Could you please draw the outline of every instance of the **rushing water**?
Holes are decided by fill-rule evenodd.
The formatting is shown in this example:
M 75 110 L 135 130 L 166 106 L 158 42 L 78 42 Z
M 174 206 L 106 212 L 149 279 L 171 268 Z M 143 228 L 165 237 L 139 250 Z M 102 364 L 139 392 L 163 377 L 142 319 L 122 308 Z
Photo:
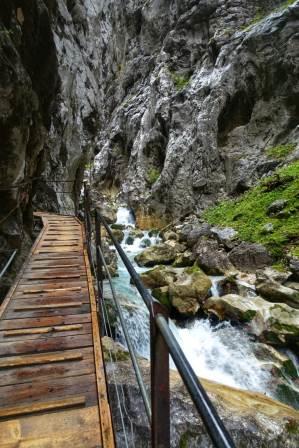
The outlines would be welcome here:
M 241 330 L 232 326 L 228 323 L 223 323 L 216 326 L 211 324 L 208 319 L 195 319 L 182 329 L 174 321 L 170 322 L 171 329 L 196 373 L 201 377 L 235 387 L 271 394 L 271 375 L 268 370 L 264 370 L 261 363 L 254 355 L 253 344 L 248 335 Z M 125 267 L 119 258 L 118 267 L 119 276 L 113 280 L 121 301 L 123 310 L 128 326 L 128 330 L 136 350 L 142 356 L 149 357 L 149 337 L 148 312 L 139 294 L 134 286 L 130 285 L 130 279 Z M 128 234 L 134 226 L 134 219 L 132 215 L 125 207 L 119 208 L 117 223 L 131 226 L 126 230 L 122 246 L 139 273 L 146 272 L 147 268 L 140 268 L 134 261 L 134 256 L 144 249 L 144 240 L 150 240 L 150 244 L 155 244 L 159 241 L 159 237 L 149 237 L 148 232 L 144 232 L 143 238 L 135 238 L 133 245 L 125 244 Z M 211 277 L 213 295 L 218 295 L 217 283 L 223 277 Z M 117 336 L 121 343 L 125 343 L 120 327 Z

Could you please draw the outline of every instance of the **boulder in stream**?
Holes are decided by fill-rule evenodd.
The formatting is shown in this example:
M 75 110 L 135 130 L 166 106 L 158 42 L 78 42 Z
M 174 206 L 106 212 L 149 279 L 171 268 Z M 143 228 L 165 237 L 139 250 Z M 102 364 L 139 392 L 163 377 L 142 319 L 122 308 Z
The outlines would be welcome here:
M 196 267 L 186 268 L 177 278 L 175 282 L 169 285 L 169 298 L 172 306 L 181 314 L 187 316 L 195 315 L 198 311 L 202 303 L 208 296 L 212 283 L 209 277 Z
M 299 309 L 299 292 L 296 290 L 286 286 L 282 285 L 278 282 L 274 280 L 269 276 L 266 273 L 260 272 L 257 275 L 256 288 L 257 292 L 263 297 L 271 302 L 278 303 L 282 302 L 294 308 Z
M 168 286 L 176 280 L 177 274 L 177 270 L 170 267 L 167 267 L 163 265 L 159 265 L 141 274 L 141 279 L 146 287 L 152 289 L 161 287 Z
M 164 243 L 152 246 L 148 248 L 139 254 L 135 256 L 135 260 L 139 266 L 152 267 L 159 264 L 168 265 L 174 262 L 178 252 L 180 252 L 185 248 L 181 246 L 183 245 L 176 244 L 174 240 L 172 245 Z
M 299 345 L 299 311 L 288 306 L 288 305 L 281 303 L 274 304 L 269 302 L 258 296 L 249 298 L 243 297 L 236 294 L 229 294 L 221 297 L 211 297 L 204 303 L 203 307 L 207 312 L 215 315 L 221 320 L 231 320 L 238 323 L 247 323 L 249 332 L 255 335 L 265 342 L 279 346 L 289 346 L 298 351 Z

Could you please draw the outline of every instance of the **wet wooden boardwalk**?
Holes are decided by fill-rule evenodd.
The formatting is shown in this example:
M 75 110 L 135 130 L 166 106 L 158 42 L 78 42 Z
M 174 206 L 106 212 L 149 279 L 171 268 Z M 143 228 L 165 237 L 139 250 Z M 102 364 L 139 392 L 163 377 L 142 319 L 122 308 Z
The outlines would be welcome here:
M 89 264 L 86 250 L 84 246 L 84 229 L 76 218 L 49 214 L 41 214 L 44 226 L 16 282 L 0 308 L 0 448 L 58 448 L 62 447 L 83 448 L 109 448 L 114 446 L 113 436 L 98 328 L 96 306 Z

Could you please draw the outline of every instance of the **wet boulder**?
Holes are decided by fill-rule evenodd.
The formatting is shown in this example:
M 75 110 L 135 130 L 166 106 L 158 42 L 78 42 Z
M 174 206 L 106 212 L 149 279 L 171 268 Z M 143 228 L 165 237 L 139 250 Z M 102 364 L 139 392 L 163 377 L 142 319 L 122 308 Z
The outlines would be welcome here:
M 293 347 L 296 351 L 299 347 L 299 311 L 296 310 L 282 303 L 273 304 L 258 296 L 252 298 L 244 297 L 234 294 L 230 294 L 220 297 L 211 297 L 203 305 L 204 310 L 209 314 L 213 314 L 217 316 L 219 320 L 230 320 L 234 322 L 247 323 L 249 332 L 255 335 L 265 342 L 279 346 L 288 346 Z
M 144 236 L 144 232 L 142 230 L 138 229 L 134 229 L 130 230 L 130 231 L 128 235 L 129 236 L 134 239 L 137 238 L 143 238 Z
M 167 286 L 163 286 L 161 287 L 160 287 L 153 289 L 152 294 L 152 296 L 168 309 L 170 313 L 174 310 L 173 309 L 170 299 L 169 291 L 169 287 Z
M 243 242 L 236 247 L 232 249 L 228 256 L 230 261 L 235 267 L 241 271 L 249 272 L 253 272 L 259 269 L 272 264 L 273 260 L 266 248 L 262 245 L 253 243 Z
M 178 245 L 174 242 L 172 242 L 176 244 L 172 245 L 164 243 L 157 245 L 152 246 L 146 249 L 139 254 L 135 256 L 135 260 L 139 266 L 151 267 L 159 264 L 168 265 L 173 263 L 177 255 L 181 250 L 181 245 Z
M 150 247 L 151 245 L 151 240 L 148 238 L 144 238 L 140 243 L 140 247 L 145 248 Z
M 124 232 L 122 230 L 118 229 L 112 229 L 112 233 L 115 238 L 119 243 L 123 241 L 124 237 Z
M 172 240 L 178 240 L 178 235 L 173 231 L 169 230 L 167 231 L 166 231 L 162 233 L 162 237 L 163 241 Z
M 98 207 L 99 211 L 104 218 L 108 224 L 112 224 L 116 222 L 117 218 L 117 213 L 116 208 L 107 204 L 103 205 L 101 205 Z
M 277 448 L 294 448 L 298 446 L 299 412 L 291 407 L 270 398 L 263 394 L 239 389 L 204 379 L 199 379 L 210 397 L 228 431 L 232 434 L 236 446 L 240 448 L 264 448 L 268 447 Z M 189 394 L 178 373 L 174 370 L 170 370 L 171 407 L 172 415 L 172 447 L 190 447 L 212 448 L 213 444 L 209 440 L 206 429 L 193 404 Z M 118 355 L 116 363 L 107 363 L 107 376 L 111 401 L 114 410 L 118 407 L 118 400 L 115 385 L 124 389 L 126 398 L 126 406 L 131 420 L 125 419 L 126 431 L 130 433 L 132 422 L 134 426 L 135 447 L 147 447 L 151 445 L 150 432 L 146 430 L 147 426 L 146 417 L 142 417 L 139 411 L 143 406 L 141 394 L 130 361 L 120 361 Z M 139 357 L 138 362 L 147 386 L 150 387 L 150 362 Z M 117 424 L 121 428 L 120 417 Z
M 254 302 L 251 298 L 246 298 L 241 296 L 237 294 L 229 294 L 219 297 L 211 297 L 204 303 L 203 307 L 207 312 L 213 314 L 217 316 L 219 320 L 231 320 L 235 322 L 251 322 L 257 314 L 259 310 L 259 306 L 262 306 L 263 299 L 255 298 Z
M 133 245 L 134 243 L 134 237 L 133 237 L 130 235 L 128 235 L 125 241 L 125 244 L 129 245 Z
M 230 261 L 226 252 L 222 249 L 220 247 L 217 241 L 213 239 L 209 239 L 205 237 L 201 237 L 193 250 L 193 252 L 196 257 L 197 264 L 209 275 L 221 275 L 233 269 L 233 267 Z
M 150 270 L 146 272 L 141 274 L 141 279 L 144 285 L 148 288 L 152 289 L 161 287 L 168 286 L 176 280 L 177 275 L 177 271 L 170 267 L 167 267 L 163 265 L 159 265 Z
M 187 316 L 195 315 L 198 311 L 201 305 L 208 296 L 212 284 L 210 278 L 199 269 L 194 267 L 190 268 L 186 268 L 177 278 L 175 282 L 169 285 L 169 298 L 172 306 L 181 314 Z
M 266 299 L 271 302 L 278 303 L 282 302 L 294 308 L 299 308 L 299 292 L 296 290 L 286 286 L 282 285 L 278 282 L 274 280 L 269 276 L 264 273 L 259 272 L 257 276 L 256 287 L 257 293 Z
M 174 267 L 180 268 L 181 267 L 188 267 L 192 266 L 195 262 L 196 260 L 196 256 L 189 250 L 186 251 L 178 254 L 175 260 L 172 265 Z

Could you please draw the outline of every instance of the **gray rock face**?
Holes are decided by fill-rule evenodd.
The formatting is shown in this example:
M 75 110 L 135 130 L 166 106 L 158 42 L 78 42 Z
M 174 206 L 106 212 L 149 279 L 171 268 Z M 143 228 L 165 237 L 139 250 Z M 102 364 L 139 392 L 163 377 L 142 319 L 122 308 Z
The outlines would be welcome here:
M 0 6 L 0 201 L 0 248 L 6 250 L 23 247 L 22 242 L 29 239 L 24 233 L 31 234 L 33 208 L 69 213 L 74 210 L 74 202 L 80 191 L 84 168 L 90 152 L 95 146 L 96 136 L 100 125 L 101 105 L 102 99 L 99 68 L 101 63 L 98 52 L 99 18 L 101 7 L 99 2 L 90 3 L 85 0 L 66 1 L 62 0 L 31 0 L 18 2 L 6 0 Z
M 296 35 L 298 29 L 299 3 L 275 12 L 276 8 L 284 4 L 283 0 L 244 1 L 220 0 L 199 2 L 167 0 L 149 2 L 144 0 L 128 1 L 103 2 L 102 11 L 100 52 L 102 57 L 102 88 L 105 95 L 103 129 L 98 144 L 99 153 L 96 158 L 96 174 L 98 185 L 118 188 L 134 207 L 143 207 L 158 213 L 179 216 L 193 210 L 198 211 L 225 195 L 244 191 L 257 179 L 272 170 L 278 162 L 267 157 L 265 149 L 278 144 L 298 141 L 298 114 L 296 107 L 298 96 L 297 58 L 298 50 Z M 252 18 L 257 17 L 258 11 L 261 18 L 251 25 Z
M 293 275 L 294 279 L 297 279 L 295 280 L 299 281 L 299 258 L 297 257 L 291 257 L 289 261 L 289 267 Z
M 221 250 L 219 246 L 217 241 L 208 239 L 202 236 L 197 243 L 194 249 L 194 253 L 196 257 L 197 264 L 209 275 L 221 275 L 227 272 L 233 268 L 233 267 L 225 251 Z
M 272 264 L 273 260 L 264 246 L 260 244 L 255 244 L 243 242 L 233 249 L 229 254 L 229 259 L 232 264 L 237 268 L 243 271 L 253 272 L 259 269 Z

